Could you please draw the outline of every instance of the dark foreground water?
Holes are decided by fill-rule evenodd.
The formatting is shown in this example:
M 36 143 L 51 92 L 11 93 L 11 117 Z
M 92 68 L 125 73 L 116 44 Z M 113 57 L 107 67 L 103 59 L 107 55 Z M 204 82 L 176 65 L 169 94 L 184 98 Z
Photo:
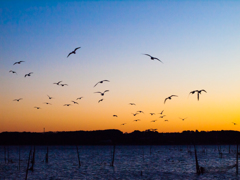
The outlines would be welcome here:
M 217 146 L 197 146 L 199 165 L 204 167 L 206 169 L 206 173 L 199 175 L 196 174 L 196 166 L 193 146 L 118 146 L 117 144 L 115 151 L 115 156 L 114 167 L 110 166 L 112 160 L 113 146 L 78 146 L 81 164 L 79 168 L 76 146 L 49 146 L 49 162 L 45 163 L 45 155 L 47 150 L 47 146 L 36 146 L 35 163 L 33 172 L 31 171 L 28 172 L 28 179 L 58 180 L 63 179 L 79 179 L 83 180 L 100 179 L 104 180 L 109 179 L 130 179 L 128 180 L 138 179 L 151 180 L 149 179 L 165 180 L 188 179 L 192 180 L 219 179 L 240 179 L 240 175 L 236 175 L 236 168 L 230 167 L 236 163 L 236 146 L 231 146 L 231 153 L 229 153 L 229 146 L 221 146 L 222 158 L 219 155 Z M 4 146 L 0 146 L 0 179 L 25 179 L 29 152 L 32 147 L 30 146 L 20 146 L 20 170 L 19 167 L 19 146 L 5 146 L 9 151 L 9 163 L 8 160 L 8 154 L 6 154 L 7 159 L 5 164 Z M 193 153 L 189 153 L 190 149 Z

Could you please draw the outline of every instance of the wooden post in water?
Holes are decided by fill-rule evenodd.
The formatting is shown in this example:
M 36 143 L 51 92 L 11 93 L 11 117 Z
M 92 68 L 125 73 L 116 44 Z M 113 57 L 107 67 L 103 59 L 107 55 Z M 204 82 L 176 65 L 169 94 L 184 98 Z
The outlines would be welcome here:
M 237 143 L 237 147 L 236 158 L 236 172 L 238 175 L 238 145 Z
M 114 162 L 115 154 L 115 145 L 114 143 L 113 150 L 113 154 L 111 166 L 114 166 Z
M 33 169 L 35 162 L 35 146 L 34 144 L 34 148 L 32 160 L 31 162 L 32 164 L 31 168 L 28 169 L 32 171 L 35 169 Z
M 28 172 L 29 168 L 29 164 L 31 155 L 32 148 L 29 153 L 28 163 L 27 166 L 26 173 L 25 180 L 27 180 Z
M 78 148 L 77 144 L 76 146 L 78 158 L 79 166 L 79 169 L 81 165 L 80 158 Z
M 199 176 L 200 173 L 199 166 L 197 157 L 197 153 L 196 148 L 194 143 L 195 156 L 196 166 L 196 171 Z

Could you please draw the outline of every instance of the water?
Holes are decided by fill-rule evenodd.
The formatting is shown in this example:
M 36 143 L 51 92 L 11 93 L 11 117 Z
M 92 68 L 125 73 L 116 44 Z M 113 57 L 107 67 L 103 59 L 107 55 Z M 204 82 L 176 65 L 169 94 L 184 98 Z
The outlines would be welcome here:
M 33 172 L 31 171 L 28 172 L 28 179 L 61 180 L 75 179 L 98 180 L 115 179 L 119 180 L 128 179 L 130 180 L 137 179 L 149 180 L 154 179 L 160 180 L 185 179 L 195 180 L 216 179 L 238 179 L 240 176 L 236 174 L 236 167 L 227 169 L 226 167 L 236 164 L 236 146 L 231 146 L 231 153 L 229 153 L 228 146 L 222 146 L 221 149 L 223 153 L 222 158 L 220 157 L 217 146 L 197 146 L 199 165 L 205 167 L 207 172 L 198 176 L 196 173 L 196 166 L 194 153 L 189 153 L 188 151 L 190 147 L 184 146 L 120 146 L 116 145 L 114 167 L 110 166 L 112 160 L 113 146 L 78 146 L 81 163 L 81 167 L 79 168 L 76 146 L 49 146 L 49 162 L 45 163 L 45 155 L 47 151 L 47 146 L 36 146 L 35 163 Z M 20 146 L 20 170 L 19 167 L 19 146 L 6 146 L 9 150 L 9 158 L 13 161 L 5 164 L 4 153 L 4 147 L 0 145 L 0 179 L 25 179 L 29 152 L 32 147 L 30 146 Z M 194 152 L 192 146 L 190 151 Z M 202 151 L 206 149 L 206 154 Z

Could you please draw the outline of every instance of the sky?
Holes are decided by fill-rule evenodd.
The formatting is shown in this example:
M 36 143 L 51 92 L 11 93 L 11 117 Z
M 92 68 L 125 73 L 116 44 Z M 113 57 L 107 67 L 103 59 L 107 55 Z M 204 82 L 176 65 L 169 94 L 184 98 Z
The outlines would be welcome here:
M 36 132 L 51 131 L 65 131 L 117 129 L 127 133 L 137 130 L 155 129 L 159 132 L 181 132 L 187 130 L 209 131 L 216 130 L 240 130 L 240 78 L 239 74 L 240 64 L 240 1 L 207 0 L 197 1 L 176 1 L 172 0 L 152 1 L 51 1 L 30 1 L 0 0 L 0 132 L 11 131 L 25 131 Z M 203 89 L 207 91 L 201 93 L 198 101 L 196 93 L 190 95 L 191 91 Z M 66 56 L 77 47 L 82 47 L 76 53 Z M 145 53 L 158 58 L 162 61 L 152 60 Z M 69 86 L 61 86 L 54 84 L 59 81 Z M 99 93 L 105 90 L 110 90 L 103 96 Z M 164 100 L 171 95 L 178 95 L 170 99 Z M 33 72 L 30 76 L 24 77 L 28 72 Z M 97 83 L 102 80 L 109 80 L 109 82 Z M 133 116 L 139 110 L 144 112 Z M 20 64 L 13 64 L 19 61 L 25 61 Z M 165 116 L 160 118 L 162 110 Z M 80 100 L 75 100 L 79 97 L 84 97 Z M 13 100 L 22 98 L 19 102 Z M 48 95 L 54 98 L 49 100 Z M 102 97 L 104 101 L 98 102 Z M 11 70 L 17 73 L 8 72 Z

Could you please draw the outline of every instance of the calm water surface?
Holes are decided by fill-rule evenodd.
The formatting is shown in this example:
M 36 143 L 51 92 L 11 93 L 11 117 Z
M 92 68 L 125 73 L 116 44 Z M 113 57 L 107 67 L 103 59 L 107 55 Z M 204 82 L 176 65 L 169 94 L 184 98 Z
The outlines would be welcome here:
M 236 175 L 236 168 L 231 168 L 232 165 L 236 164 L 236 146 L 231 146 L 231 151 L 229 154 L 229 146 L 221 146 L 222 156 L 219 155 L 217 146 L 203 146 L 201 145 L 197 146 L 199 165 L 204 167 L 207 172 L 201 175 L 196 175 L 196 166 L 194 153 L 189 153 L 189 149 L 193 152 L 193 146 L 116 146 L 115 155 L 114 167 L 110 166 L 112 160 L 113 146 L 78 146 L 81 164 L 81 167 L 79 168 L 76 146 L 49 146 L 49 162 L 45 163 L 45 155 L 47 151 L 47 146 L 36 146 L 35 163 L 33 172 L 31 171 L 28 172 L 28 179 L 60 180 L 75 179 L 97 180 L 116 179 L 120 180 L 127 179 L 131 180 L 136 179 L 150 180 L 153 179 L 163 180 L 182 179 L 198 180 L 213 179 L 240 179 L 240 175 Z M 0 179 L 8 180 L 9 179 L 25 179 L 28 158 L 31 146 L 20 146 L 20 169 L 19 166 L 19 146 L 6 146 L 9 156 L 10 162 L 7 159 L 5 164 L 4 146 L 0 146 Z

